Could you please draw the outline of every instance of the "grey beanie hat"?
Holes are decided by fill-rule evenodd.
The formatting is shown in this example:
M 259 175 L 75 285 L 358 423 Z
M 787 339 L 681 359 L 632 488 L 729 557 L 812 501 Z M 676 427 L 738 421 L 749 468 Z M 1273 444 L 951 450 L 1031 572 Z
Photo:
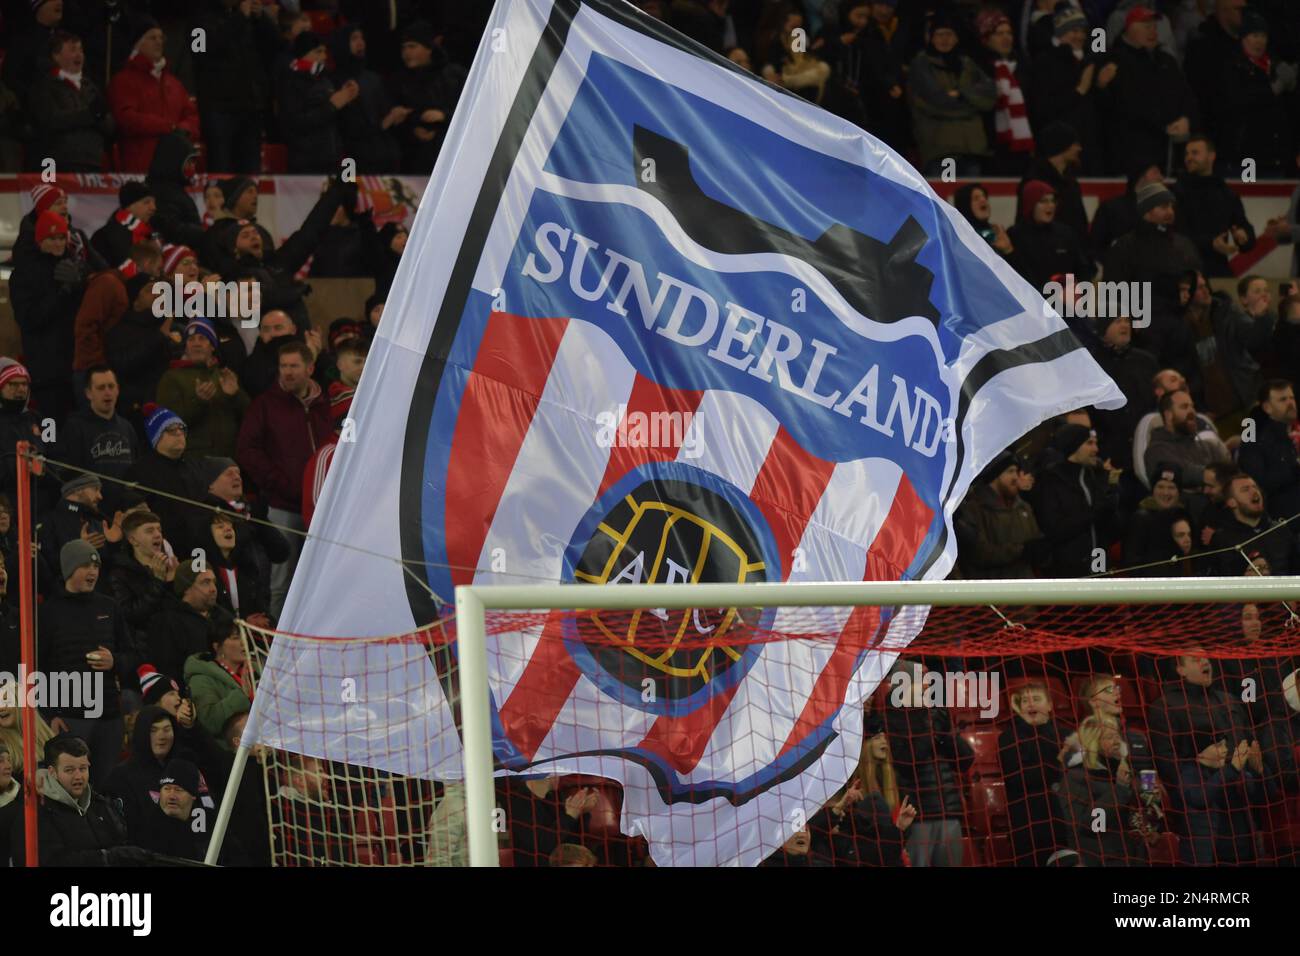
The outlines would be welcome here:
M 60 565 L 63 578 L 66 582 L 78 568 L 89 565 L 99 566 L 101 561 L 98 551 L 87 542 L 81 539 L 74 539 L 65 544 L 60 551 Z

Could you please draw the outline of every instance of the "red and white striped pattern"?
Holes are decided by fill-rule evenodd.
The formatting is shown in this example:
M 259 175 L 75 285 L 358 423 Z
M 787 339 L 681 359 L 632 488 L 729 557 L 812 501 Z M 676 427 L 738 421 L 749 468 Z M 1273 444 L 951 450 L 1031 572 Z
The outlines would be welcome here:
M 448 497 L 459 505 L 448 512 L 446 533 L 455 582 L 483 584 L 562 576 L 561 558 L 570 533 L 598 497 L 633 468 L 650 461 L 680 461 L 713 473 L 734 485 L 754 502 L 774 534 L 786 580 L 896 579 L 911 561 L 932 519 L 896 463 L 872 458 L 835 465 L 812 457 L 756 401 L 733 392 L 666 390 L 639 374 L 606 333 L 583 322 L 560 319 L 535 320 L 494 312 L 467 380 L 452 447 Z M 851 613 L 828 610 L 823 620 L 777 618 L 776 627 L 813 627 L 821 634 L 844 629 L 841 643 L 784 641 L 763 646 L 756 674 L 685 717 L 658 716 L 622 706 L 582 674 L 564 646 L 560 613 L 527 630 L 497 636 L 490 663 L 503 731 L 519 750 L 533 760 L 556 759 L 575 752 L 632 747 L 657 754 L 687 780 L 743 779 L 789 750 L 841 708 L 860 653 L 878 630 L 875 609 Z M 682 442 L 650 447 L 603 447 L 596 417 L 621 405 L 626 416 L 666 410 L 694 413 Z M 498 547 L 509 557 L 506 572 L 491 572 Z
M 1035 145 L 1028 118 L 1023 93 L 1016 74 L 1017 63 L 1000 58 L 995 64 L 995 80 L 998 94 L 994 114 L 996 134 L 999 143 L 1007 144 L 1012 152 L 1031 152 Z

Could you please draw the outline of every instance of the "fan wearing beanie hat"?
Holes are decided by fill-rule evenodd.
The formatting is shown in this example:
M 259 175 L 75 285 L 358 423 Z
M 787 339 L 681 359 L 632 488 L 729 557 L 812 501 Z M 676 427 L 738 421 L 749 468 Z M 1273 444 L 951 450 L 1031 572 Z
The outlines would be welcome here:
M 1073 274 L 1079 280 L 1090 279 L 1096 270 L 1083 247 L 1082 239 L 1073 229 L 1057 220 L 1056 190 L 1053 186 L 1041 180 L 1029 180 L 1022 187 L 1018 221 L 1007 232 L 1014 247 L 1008 261 L 1025 280 L 1041 292 L 1055 274 Z
M 1059 427 L 1051 439 L 1050 448 L 1059 460 L 1039 473 L 1035 489 L 1035 510 L 1038 522 L 1050 546 L 1050 560 L 1047 571 L 1054 577 L 1086 577 L 1106 569 L 1097 564 L 1098 557 L 1116 540 L 1121 529 L 1117 507 L 1117 472 L 1108 472 L 1102 466 L 1096 433 L 1086 425 L 1068 423 Z
M 122 171 L 143 173 L 149 171 L 160 137 L 180 130 L 196 143 L 200 134 L 197 104 L 174 74 L 168 69 L 164 53 L 165 36 L 157 21 L 146 15 L 132 15 L 125 18 L 125 30 L 131 55 L 109 83 L 108 99 L 117 123 Z
M 185 451 L 187 427 L 182 419 L 168 408 L 150 403 L 143 409 L 146 415 L 145 422 L 145 432 L 150 445 L 155 451 L 168 457 L 178 457 Z M 166 450 L 159 450 L 159 443 L 165 438 L 171 439 L 172 446 L 179 439 L 180 450 L 173 455 L 169 453 L 171 446 Z
M 1007 449 L 986 466 L 958 510 L 954 525 L 958 535 L 960 565 L 964 576 L 972 578 L 1028 578 L 1033 576 L 1035 563 L 1041 563 L 1037 545 L 1027 550 L 1028 545 L 1043 537 L 1030 504 L 1021 498 L 1021 460 L 1012 449 Z
M 39 412 L 61 423 L 72 410 L 75 397 L 68 380 L 75 346 L 75 323 L 80 309 L 85 276 L 80 258 L 69 250 L 69 227 L 65 217 L 48 208 L 35 218 L 28 253 L 16 255 L 9 279 L 9 290 L 15 320 L 21 332 L 23 354 L 27 357 L 33 403 Z M 9 437 L 9 453 L 12 457 L 14 438 Z
M 426 21 L 418 20 L 406 26 L 401 35 L 401 55 L 403 66 L 394 79 L 393 103 L 413 110 L 409 116 L 392 130 L 403 140 L 403 158 L 411 172 L 427 173 L 431 171 L 456 103 L 456 97 L 451 94 L 456 84 L 449 82 L 447 57 L 438 44 L 434 27 Z
M 1051 448 L 1058 461 L 1038 474 L 1035 489 L 1035 514 L 1050 544 L 1049 573 L 1055 578 L 1083 578 L 1105 569 L 1098 561 L 1105 562 L 1104 553 L 1121 532 L 1118 513 L 1117 472 L 1109 472 L 1102 467 L 1096 432 L 1083 424 L 1064 424 L 1053 434 Z
M 53 183 L 37 183 L 31 191 L 32 207 L 23 217 L 19 226 L 19 236 L 14 245 L 15 262 L 34 245 L 40 245 L 35 236 L 37 223 L 42 214 L 49 212 L 61 216 L 67 224 L 67 240 L 69 253 L 82 263 L 86 264 L 89 257 L 88 240 L 84 233 L 72 226 L 67 195 L 63 189 Z M 96 263 L 102 269 L 102 264 Z
M 61 485 L 59 502 L 42 521 L 38 537 L 42 553 L 52 555 L 60 552 L 63 544 L 83 537 L 96 548 L 103 548 L 106 544 L 105 533 L 108 521 L 99 509 L 103 498 L 101 481 L 96 475 L 78 473 Z
M 1073 125 L 1057 120 L 1035 129 L 1035 156 L 1026 171 L 1021 183 L 1021 189 L 1031 181 L 1038 180 L 1050 186 L 1056 199 L 1056 221 L 1070 227 L 1082 239 L 1088 235 L 1089 224 L 1077 175 L 1083 160 L 1082 138 Z M 1020 213 L 1025 210 L 1022 202 Z
M 152 663 L 144 663 L 137 670 L 144 706 L 160 706 L 176 717 L 175 710 L 180 704 L 180 687 L 175 680 L 159 672 Z M 175 701 L 167 700 L 170 694 L 176 694 Z
M 325 41 L 313 31 L 307 30 L 293 38 L 291 47 L 293 58 L 288 75 L 279 82 L 279 112 L 284 140 L 288 147 L 288 169 L 290 173 L 309 173 L 328 174 L 337 170 L 342 141 L 339 129 L 339 115 L 361 94 L 357 79 L 349 77 L 335 90 L 335 80 L 324 74 L 327 57 Z
M 131 180 L 124 183 L 119 189 L 119 209 L 110 216 L 107 222 L 91 236 L 91 245 L 110 264 L 122 263 L 130 258 L 132 247 L 140 243 L 159 240 L 151 223 L 157 206 L 151 189 L 146 182 Z
M 1000 9 L 987 7 L 976 14 L 975 23 L 981 46 L 976 55 L 980 67 L 995 80 L 997 97 L 992 116 L 995 135 L 993 162 L 984 172 L 996 175 L 1018 174 L 1025 169 L 1029 155 L 1035 149 L 1034 135 L 1031 129 L 1024 86 L 1028 81 L 1017 53 L 1014 29 L 1008 16 Z
M 177 499 L 198 500 L 204 496 L 198 459 L 188 453 L 188 428 L 186 422 L 170 408 L 150 402 L 142 407 L 147 448 L 128 469 L 125 479 L 143 485 L 148 510 L 160 519 L 163 533 L 169 541 L 182 540 L 191 524 L 201 512 Z M 164 662 L 155 659 L 154 663 L 168 672 Z M 159 491 L 175 497 L 167 497 L 154 492 Z M 180 673 L 178 667 L 171 672 Z
M 18 430 L 23 435 L 31 433 L 34 438 L 39 438 L 40 428 L 27 409 L 30 393 L 31 377 L 26 367 L 10 357 L 0 357 L 0 422 Z M 16 422 L 12 419 L 19 416 L 27 417 L 28 421 Z
M 81 539 L 75 539 L 64 544 L 59 553 L 60 569 L 65 582 L 72 578 L 79 570 L 88 572 L 82 577 L 82 584 L 89 584 L 82 589 L 88 591 L 93 590 L 98 577 L 101 561 L 99 553 L 89 542 Z
M 234 371 L 221 365 L 219 359 L 220 340 L 213 323 L 205 318 L 194 318 L 184 327 L 184 355 L 171 363 L 156 387 L 159 403 L 174 412 L 183 422 L 190 423 L 186 450 L 194 457 L 211 455 L 232 456 L 235 451 L 240 423 L 251 400 L 242 388 Z

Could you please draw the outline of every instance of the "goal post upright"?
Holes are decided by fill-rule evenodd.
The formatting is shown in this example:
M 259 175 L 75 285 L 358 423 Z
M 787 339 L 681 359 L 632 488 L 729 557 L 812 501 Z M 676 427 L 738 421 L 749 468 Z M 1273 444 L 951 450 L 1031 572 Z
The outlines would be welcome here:
M 486 647 L 486 615 L 488 610 L 627 610 L 658 608 L 678 610 L 703 607 L 968 606 L 989 605 L 1239 603 L 1300 601 L 1300 576 L 1232 578 L 1057 579 L 723 584 L 640 584 L 464 585 L 456 587 L 456 635 L 460 683 L 466 813 L 471 866 L 498 866 L 497 842 L 492 827 L 494 800 L 492 735 Z

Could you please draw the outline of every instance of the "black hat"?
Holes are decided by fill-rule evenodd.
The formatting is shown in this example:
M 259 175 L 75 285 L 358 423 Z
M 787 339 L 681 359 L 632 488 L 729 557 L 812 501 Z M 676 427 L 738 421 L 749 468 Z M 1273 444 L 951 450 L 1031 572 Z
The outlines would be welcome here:
M 1052 447 L 1058 451 L 1067 458 L 1074 453 L 1096 433 L 1083 425 L 1073 424 L 1066 424 L 1057 430 L 1052 439 Z
M 163 785 L 172 784 L 180 787 L 197 798 L 200 791 L 200 773 L 197 767 L 190 761 L 179 758 L 175 758 L 168 761 L 158 781 L 160 789 Z
M 1248 9 L 1243 11 L 1238 35 L 1243 38 L 1252 33 L 1270 34 L 1268 23 L 1262 15 L 1256 11 Z
M 1020 462 L 1019 458 L 1011 449 L 1007 449 L 991 461 L 978 478 L 980 482 L 985 483 L 993 481 L 1009 468 L 1014 465 L 1019 466 Z
M 145 34 L 151 30 L 159 27 L 158 21 L 147 15 L 140 15 L 131 17 L 127 27 L 128 43 L 129 48 L 133 50 Z
M 203 459 L 199 465 L 202 488 L 206 491 L 219 476 L 231 467 L 238 465 L 232 458 L 214 456 Z
M 422 45 L 432 50 L 436 48 L 435 31 L 431 24 L 423 20 L 417 20 L 409 25 L 402 33 L 401 38 L 402 42 L 414 42 Z
M 119 207 L 124 209 L 136 202 L 154 196 L 152 188 L 145 182 L 137 180 L 131 180 L 124 183 L 119 190 Z
M 292 50 L 294 58 L 301 58 L 317 48 L 325 46 L 324 40 L 317 34 L 310 29 L 299 34 L 292 43 Z
M 1151 483 L 1153 488 L 1156 482 L 1163 480 L 1171 481 L 1177 485 L 1179 481 L 1180 467 L 1175 463 L 1166 461 L 1158 463 L 1156 469 L 1150 476 Z
M 1061 121 L 1057 121 L 1049 124 L 1035 135 L 1035 141 L 1039 156 L 1050 157 L 1064 152 L 1072 146 L 1082 142 L 1078 132 L 1069 124 Z
M 249 187 L 256 188 L 257 184 L 254 179 L 244 176 L 236 176 L 221 181 L 217 184 L 223 195 L 223 206 L 230 211 L 238 197 Z
M 128 306 L 134 303 L 135 300 L 143 289 L 156 281 L 155 277 L 149 275 L 144 273 L 139 273 L 127 279 L 125 283 L 127 296 Z

